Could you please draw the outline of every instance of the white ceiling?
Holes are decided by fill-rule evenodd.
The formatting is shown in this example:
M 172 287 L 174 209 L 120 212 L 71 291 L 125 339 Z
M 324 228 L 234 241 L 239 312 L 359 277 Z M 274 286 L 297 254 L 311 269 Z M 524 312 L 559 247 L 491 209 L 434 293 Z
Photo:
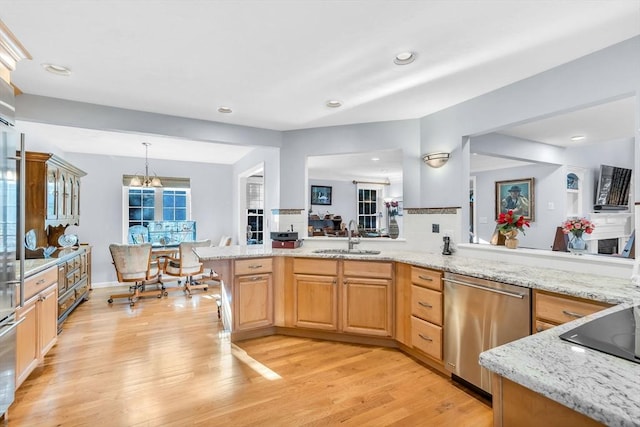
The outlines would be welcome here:
M 422 117 L 640 34 L 640 0 L 497 1 L 493 0 L 407 0 L 197 1 L 163 0 L 133 1 L 117 0 L 0 0 L 0 17 L 32 55 L 33 59 L 20 62 L 11 79 L 25 93 L 138 110 L 278 130 L 285 130 Z M 144 157 L 144 147 L 118 142 L 125 134 L 107 134 L 110 144 L 99 149 L 85 141 L 87 136 L 80 131 L 66 135 L 57 143 L 62 151 L 83 152 Z M 408 49 L 417 53 L 417 60 L 410 65 L 398 66 L 393 63 L 394 54 Z M 42 63 L 65 65 L 73 71 L 70 77 L 61 77 L 43 71 Z M 159 146 L 169 141 L 143 138 L 153 144 L 148 157 L 161 158 Z M 331 98 L 343 101 L 342 108 L 327 108 L 324 103 Z M 232 114 L 217 113 L 218 106 L 232 106 Z M 92 134 L 88 138 L 104 141 L 100 135 Z M 188 147 L 191 142 L 172 140 Z M 209 144 L 200 142 L 197 151 Z M 225 153 L 213 158 L 227 158 Z M 229 153 L 230 159 L 240 153 Z
M 348 180 L 369 180 L 373 182 L 380 182 L 395 183 L 402 182 L 402 173 L 403 165 L 402 150 L 382 150 L 363 153 L 356 153 L 333 155 L 313 156 L 307 157 L 308 179 L 327 179 L 341 181 Z

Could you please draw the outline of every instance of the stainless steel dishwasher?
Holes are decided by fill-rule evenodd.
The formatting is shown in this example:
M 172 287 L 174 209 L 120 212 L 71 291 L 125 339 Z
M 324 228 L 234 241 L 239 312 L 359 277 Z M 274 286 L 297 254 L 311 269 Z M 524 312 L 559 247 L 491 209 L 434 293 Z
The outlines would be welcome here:
M 478 364 L 479 354 L 484 351 L 529 335 L 531 328 L 531 289 L 450 273 L 446 273 L 444 279 L 444 356 L 445 368 L 453 373 L 453 379 L 461 379 L 491 394 L 491 372 Z

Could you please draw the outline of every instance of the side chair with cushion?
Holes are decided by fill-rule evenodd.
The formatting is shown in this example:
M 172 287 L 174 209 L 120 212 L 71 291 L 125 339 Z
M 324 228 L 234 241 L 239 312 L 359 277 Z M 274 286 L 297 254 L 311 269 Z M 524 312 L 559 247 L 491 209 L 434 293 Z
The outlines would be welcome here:
M 128 293 L 110 295 L 108 302 L 111 304 L 115 298 L 128 298 L 132 307 L 140 297 L 151 295 L 161 298 L 166 293 L 161 279 L 157 261 L 152 261 L 151 253 L 152 245 L 149 243 L 141 244 L 110 244 L 109 248 L 117 276 L 117 281 L 121 283 L 133 283 L 129 288 L 130 292 Z M 146 286 L 156 286 L 155 290 L 146 290 Z
M 164 260 L 163 273 L 175 277 L 185 278 L 184 287 L 184 292 L 191 298 L 191 291 L 195 289 L 202 289 L 206 291 L 211 284 L 219 284 L 219 281 L 205 273 L 202 263 L 192 250 L 197 247 L 207 247 L 211 246 L 211 240 L 204 240 L 200 241 L 182 242 L 179 245 L 179 253 L 177 258 L 173 257 L 166 257 Z M 182 282 L 178 280 L 179 285 Z
M 229 236 L 224 235 L 222 236 L 221 237 L 218 246 L 222 247 L 223 246 L 230 246 L 232 242 L 232 238 Z

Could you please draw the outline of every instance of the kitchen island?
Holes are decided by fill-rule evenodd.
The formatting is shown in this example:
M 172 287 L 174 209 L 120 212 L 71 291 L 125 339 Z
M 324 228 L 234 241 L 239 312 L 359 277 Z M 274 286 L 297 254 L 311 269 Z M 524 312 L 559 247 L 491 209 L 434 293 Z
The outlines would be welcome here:
M 270 257 L 299 257 L 391 261 L 471 276 L 613 304 L 616 306 L 583 318 L 490 350 L 481 355 L 480 363 L 492 371 L 543 396 L 607 425 L 640 426 L 640 365 L 561 341 L 559 335 L 579 324 L 632 304 L 640 298 L 640 290 L 628 279 L 601 276 L 471 258 L 410 251 L 382 251 L 379 255 L 367 254 L 319 254 L 308 248 L 278 249 L 242 246 L 216 248 L 199 248 L 195 251 L 205 264 L 227 259 Z M 230 283 L 222 286 L 230 291 Z

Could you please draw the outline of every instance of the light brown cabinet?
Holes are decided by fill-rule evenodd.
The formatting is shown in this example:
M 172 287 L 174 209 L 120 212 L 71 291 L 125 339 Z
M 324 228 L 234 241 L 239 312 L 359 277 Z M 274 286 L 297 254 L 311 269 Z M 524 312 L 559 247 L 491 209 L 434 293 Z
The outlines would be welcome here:
M 294 258 L 293 263 L 292 296 L 293 326 L 326 331 L 350 333 L 362 335 L 389 337 L 393 336 L 393 262 L 380 262 L 324 259 Z
M 343 260 L 343 332 L 389 337 L 393 336 L 393 264 L 389 262 L 376 262 Z
M 535 332 L 539 332 L 564 323 L 577 319 L 604 309 L 610 307 L 611 304 L 575 297 L 539 290 L 534 290 L 534 298 L 533 323 L 535 326 Z
M 240 331 L 270 326 L 274 324 L 272 258 L 257 258 L 246 260 L 236 260 L 234 264 L 234 288 L 235 298 L 234 329 Z
M 332 331 L 338 331 L 338 261 L 334 260 L 311 259 L 305 258 L 294 258 L 293 263 L 293 298 L 294 326 L 298 327 Z
M 411 266 L 410 270 L 411 284 L 411 346 L 439 361 L 442 361 L 443 329 L 443 304 L 442 281 L 443 273 L 440 271 Z
M 26 152 L 25 188 L 25 209 L 26 213 L 25 224 L 25 230 L 35 229 L 38 247 L 58 246 L 58 239 L 68 225 L 78 225 L 80 214 L 80 187 L 81 177 L 86 175 L 86 173 L 62 159 L 50 153 Z M 27 251 L 27 258 L 43 257 L 41 251 Z
M 19 323 L 17 327 L 16 342 L 16 389 L 38 365 L 57 340 L 57 269 L 53 267 L 25 280 L 25 301 L 24 305 L 16 309 L 16 316 Z

